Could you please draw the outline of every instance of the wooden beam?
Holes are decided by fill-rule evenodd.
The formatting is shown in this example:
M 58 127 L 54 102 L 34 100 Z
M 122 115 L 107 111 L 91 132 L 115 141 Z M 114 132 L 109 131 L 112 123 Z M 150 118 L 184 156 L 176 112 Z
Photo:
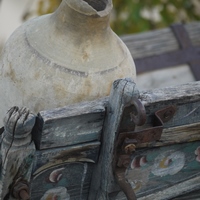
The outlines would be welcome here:
M 133 34 L 121 36 L 121 38 L 125 43 L 130 51 L 134 59 L 134 60 L 151 56 L 159 55 L 179 50 L 180 48 L 179 44 L 176 38 L 171 29 L 172 28 L 163 28 L 165 29 L 155 30 L 137 34 Z M 194 22 L 184 25 L 184 26 L 194 47 L 200 47 L 200 36 L 199 38 L 200 30 L 200 22 Z
M 200 47 L 194 47 L 192 48 L 174 51 L 169 52 L 157 55 L 150 56 L 142 58 L 134 59 L 137 71 L 138 74 L 154 70 L 157 70 L 169 67 L 169 68 L 175 66 L 190 63 L 194 62 L 194 65 L 198 61 L 199 57 Z M 195 76 L 199 76 L 200 73 L 196 72 L 199 74 L 195 75 L 197 73 L 193 72 Z M 195 67 L 196 71 L 197 70 L 200 69 Z M 197 80 L 199 80 L 199 77 L 196 77 Z
M 100 140 L 103 123 L 104 119 L 106 98 L 101 100 L 89 102 L 85 102 L 51 110 L 43 111 L 39 113 L 38 123 L 36 126 L 41 127 L 37 129 L 39 132 L 34 134 L 38 137 L 35 137 L 36 145 L 39 149 L 43 149 L 73 145 L 83 143 L 94 141 L 98 141 Z
M 197 22 L 186 25 L 179 24 L 173 25 L 169 28 L 164 29 L 155 31 L 150 31 L 146 33 L 136 34 L 126 36 L 122 36 L 122 39 L 125 43 L 129 49 L 134 59 L 136 66 L 137 72 L 138 74 L 154 70 L 158 70 L 164 68 L 171 67 L 188 63 L 196 80 L 200 80 L 200 48 L 199 31 L 200 23 Z
M 108 194 L 112 191 L 112 187 L 115 182 L 115 179 L 113 175 L 113 159 L 115 143 L 119 129 L 119 127 L 122 117 L 125 106 L 131 102 L 132 98 L 137 98 L 139 95 L 138 91 L 135 87 L 135 83 L 130 80 L 123 79 L 121 80 L 116 80 L 113 84 L 107 108 L 106 116 L 104 125 L 103 138 L 99 161 L 94 171 L 93 179 L 91 185 L 89 200 L 99 199 L 106 200 L 108 199 Z

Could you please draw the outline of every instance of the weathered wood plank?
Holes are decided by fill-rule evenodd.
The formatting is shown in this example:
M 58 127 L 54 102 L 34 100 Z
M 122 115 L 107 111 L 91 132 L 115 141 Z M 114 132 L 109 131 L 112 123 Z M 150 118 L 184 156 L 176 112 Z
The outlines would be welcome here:
M 150 143 L 136 144 L 137 148 L 151 147 L 162 146 L 170 145 L 174 144 L 191 142 L 195 141 L 200 140 L 200 122 L 198 123 L 197 123 L 186 125 L 169 128 L 164 129 L 160 140 L 156 142 Z
M 147 115 L 147 120 L 146 124 L 147 128 L 151 123 L 152 117 L 153 115 L 156 111 L 165 107 L 168 105 L 175 105 L 177 108 L 176 112 L 172 119 L 168 122 L 163 124 L 165 128 L 167 128 L 177 126 L 185 125 L 194 123 L 198 123 L 200 120 L 200 82 L 192 82 L 188 84 L 185 84 L 173 87 L 169 87 L 161 89 L 157 89 L 145 92 L 142 92 L 140 98 L 143 103 L 144 103 Z
M 137 68 L 137 73 L 141 74 L 145 72 L 158 70 L 161 71 L 161 69 L 168 67 L 169 68 L 176 66 L 185 64 L 189 64 L 190 67 L 196 80 L 200 80 L 200 74 L 199 76 L 200 71 L 198 65 L 199 67 L 200 59 L 199 60 L 200 47 L 198 46 L 193 46 L 188 33 L 183 25 L 184 24 L 175 24 L 170 27 L 176 39 L 180 49 L 175 50 L 157 55 L 152 54 L 151 56 L 135 59 L 135 63 Z
M 170 105 L 176 105 L 177 109 L 173 119 L 166 123 L 164 123 L 164 127 L 166 128 L 194 123 L 198 123 L 200 120 L 200 82 L 191 82 L 191 83 L 170 87 L 145 91 L 140 92 L 139 98 L 145 106 L 147 116 L 147 120 L 145 125 L 141 127 L 136 127 L 136 131 L 138 128 L 142 129 L 152 126 L 152 118 L 155 112 Z M 134 125 L 131 120 L 130 114 L 131 112 L 131 108 L 127 108 L 124 112 L 122 122 L 120 128 L 120 132 L 134 131 Z
M 165 130 L 164 128 L 163 137 L 168 138 L 167 142 L 162 144 L 162 140 L 160 143 L 155 143 L 155 145 L 168 145 L 171 143 L 175 144 L 176 143 L 183 142 L 187 141 L 188 137 L 186 137 L 188 132 L 190 132 L 190 141 L 199 140 L 199 130 L 200 120 L 199 116 L 200 100 L 200 88 L 199 86 L 200 82 L 191 83 L 179 86 L 149 91 L 145 91 L 140 94 L 140 99 L 144 104 L 147 110 L 147 116 L 148 120 L 146 125 L 139 128 L 142 129 L 148 127 L 152 127 L 152 115 L 158 110 L 170 105 L 176 105 L 177 107 L 176 115 L 174 116 L 172 120 L 164 124 Z M 134 131 L 134 125 L 131 119 L 130 113 L 132 112 L 131 107 L 127 107 L 123 115 L 122 122 L 122 126 L 120 126 L 120 131 L 123 130 L 130 129 L 130 124 Z M 109 199 L 115 193 L 115 195 L 118 188 L 111 176 L 110 182 L 107 182 L 106 189 L 110 192 Z M 190 152 L 185 152 L 185 155 L 188 159 L 188 166 L 189 164 L 189 160 L 194 159 L 193 161 L 195 162 L 195 156 L 194 152 L 191 147 L 195 143 L 189 143 L 190 147 L 185 147 L 186 151 L 188 150 Z M 168 148 L 168 150 L 175 148 L 175 145 L 172 146 L 165 147 L 161 147 L 166 150 L 162 150 L 157 148 L 157 152 L 168 151 L 164 148 Z M 102 199 L 106 199 L 109 197 L 101 189 L 101 195 L 100 193 Z M 192 172 L 188 173 L 188 176 L 190 176 L 194 172 L 197 176 L 199 169 L 195 164 L 197 168 Z M 183 129 L 185 131 L 179 141 L 178 138 L 178 134 L 182 134 Z M 173 129 L 178 132 L 173 137 L 172 133 Z M 180 149 L 184 149 L 184 144 L 179 144 L 181 145 Z M 181 175 L 176 179 L 178 180 L 185 176 Z M 151 150 L 145 155 L 152 155 Z M 137 155 L 141 154 L 136 148 L 136 150 Z M 200 144 L 199 142 L 197 142 L 195 148 Z M 181 127 L 184 123 L 186 127 Z M 195 189 L 195 185 L 192 185 L 193 189 Z M 143 192 L 142 196 L 147 196 Z M 166 187 L 173 185 L 172 183 Z M 194 177 L 187 177 L 191 179 Z M 196 124 L 190 124 L 194 122 Z M 189 131 L 191 128 L 193 131 Z M 133 174 L 139 174 L 137 172 Z M 118 135 L 116 133 L 115 137 Z M 143 175 L 147 173 L 144 172 Z M 184 178 L 183 182 L 186 180 Z M 153 189 L 151 187 L 150 191 Z M 110 152 L 112 153 L 112 149 Z
M 32 200 L 43 200 L 52 199 L 71 200 L 75 200 L 79 199 L 83 200 L 87 200 L 88 198 L 89 189 L 90 185 L 91 177 L 93 170 L 93 165 L 92 163 L 82 162 L 68 162 L 70 163 L 65 163 L 48 168 L 40 174 L 36 176 L 34 176 L 32 180 L 31 197 Z
M 199 155 L 200 141 L 197 142 L 174 145 L 158 148 L 145 149 L 136 151 L 133 155 L 132 160 L 126 174 L 127 179 L 131 184 L 135 191 L 139 200 L 150 200 L 154 199 L 159 200 L 165 200 L 170 199 L 184 193 L 199 189 L 200 187 L 199 180 L 200 180 L 199 176 L 200 162 Z M 119 200 L 126 199 L 122 193 L 115 199 Z
M 45 111 L 41 111 L 39 114 L 43 122 L 41 134 L 37 136 L 41 138 L 37 145 L 40 149 L 44 149 L 63 146 L 72 145 L 98 140 L 100 139 L 103 122 L 104 118 L 105 110 L 105 99 L 101 100 L 72 105 L 52 110 Z
M 44 122 L 41 135 L 41 142 L 36 142 L 41 149 L 77 144 L 83 142 L 99 140 L 101 133 L 105 112 L 105 106 L 108 102 L 108 98 L 105 98 L 100 101 L 88 102 L 82 104 L 78 104 L 50 111 L 43 111 L 40 113 L 42 118 Z M 145 126 L 148 127 L 152 125 L 151 123 L 152 115 L 158 110 L 168 105 L 172 104 L 177 106 L 176 114 L 172 120 L 164 124 L 165 128 L 168 128 L 176 126 L 180 126 L 186 124 L 197 123 L 200 119 L 200 82 L 192 82 L 190 83 L 173 87 L 167 87 L 167 88 L 144 91 L 141 92 L 139 97 L 145 106 L 147 114 L 147 121 Z M 127 108 L 124 112 L 122 122 L 120 128 L 120 132 L 130 131 L 134 131 L 134 125 L 131 120 L 130 115 L 130 109 Z M 39 135 L 38 133 L 34 135 Z
M 174 102 L 179 101 L 179 105 L 181 102 L 182 104 L 190 102 L 194 102 L 200 100 L 200 81 L 195 81 L 197 82 L 191 82 L 189 83 L 176 86 L 168 87 L 157 89 L 145 91 L 142 91 L 140 94 L 140 98 L 145 105 L 146 106 L 150 105 L 151 104 L 157 104 L 164 102 L 168 103 L 168 102 L 172 101 Z
M 81 199 L 86 200 L 88 196 L 91 178 L 93 170 L 93 166 L 96 161 L 97 163 L 99 152 L 100 142 L 96 141 L 98 142 L 93 142 L 77 145 L 59 148 L 48 149 L 36 151 L 35 159 L 32 176 L 32 185 L 31 189 L 32 197 L 31 199 L 36 200 L 40 199 L 45 200 L 48 198 L 54 198 L 66 200 L 70 199 L 74 200 Z M 37 185 L 41 185 L 40 189 Z
M 179 49 L 179 46 L 173 34 L 169 28 L 159 30 L 155 31 L 151 31 L 143 33 L 131 35 L 126 35 L 121 37 L 121 38 L 125 43 L 130 51 L 134 59 L 141 58 L 153 55 L 157 55 Z
M 107 105 L 107 112 L 105 124 L 103 139 L 104 143 L 102 147 L 101 157 L 100 157 L 98 166 L 95 168 L 93 176 L 94 178 L 91 184 L 90 196 L 89 199 L 103 198 L 104 199 L 108 198 L 108 193 L 119 190 L 118 186 L 115 183 L 112 174 L 112 162 L 113 148 L 116 135 L 119 130 L 119 123 L 122 119 L 120 131 L 129 129 L 129 131 L 134 130 L 134 125 L 130 117 L 131 108 L 126 108 L 124 114 L 122 115 L 122 109 L 128 100 L 134 93 L 130 87 L 124 83 L 123 84 L 125 91 L 121 85 L 119 92 L 118 94 L 117 84 L 116 83 L 108 104 L 108 99 L 106 98 L 100 102 L 88 102 L 83 104 L 92 109 L 86 111 L 88 116 L 92 110 L 92 115 L 94 114 L 93 110 L 95 110 L 95 114 L 102 115 L 104 116 L 98 121 L 101 121 L 101 126 L 100 130 L 102 130 L 103 121 L 105 113 L 105 105 Z M 178 136 L 182 134 L 181 141 L 183 142 L 188 139 L 187 133 L 192 129 L 193 130 L 189 137 L 191 140 L 195 139 L 199 139 L 199 123 L 200 81 L 179 86 L 142 92 L 139 97 L 145 106 L 147 111 L 147 115 L 148 119 L 146 125 L 142 128 L 151 126 L 151 117 L 157 110 L 163 108 L 167 105 L 175 104 L 178 108 L 173 120 L 165 124 L 162 140 L 168 141 L 165 144 L 157 143 L 157 145 L 164 145 L 174 143 L 172 135 L 170 140 L 171 131 L 177 131 L 173 136 L 176 143 Z M 64 119 L 61 124 L 64 124 L 65 119 L 74 118 L 74 127 L 78 126 L 79 122 L 79 116 L 82 120 L 85 115 L 86 110 L 76 105 L 71 107 L 65 107 L 64 112 L 59 113 L 61 109 L 57 109 L 54 116 L 53 114 L 55 110 L 50 112 L 50 114 L 44 114 L 47 122 L 45 126 L 46 126 L 50 123 Z M 35 174 L 35 180 L 38 176 L 38 180 L 35 184 L 39 182 L 44 182 L 44 173 L 47 177 L 53 171 L 64 167 L 61 165 L 66 165 L 65 170 L 74 163 L 65 162 L 58 165 L 54 165 L 42 171 L 41 176 Z M 78 196 L 74 194 L 80 192 L 80 184 L 78 187 L 74 186 L 74 191 L 69 185 L 66 189 L 70 191 L 70 196 L 75 199 L 80 197 L 80 193 Z M 81 191 L 88 191 L 89 183 L 91 181 L 87 181 Z M 48 155 L 47 158 L 41 156 L 41 163 L 45 165 L 42 161 L 43 159 L 48 161 Z M 47 190 L 43 189 L 40 193 L 41 198 Z M 91 177 L 92 170 L 88 173 L 88 177 Z M 56 128 L 52 136 L 53 138 L 56 133 Z M 99 106 L 104 109 L 96 109 L 96 105 L 99 108 Z M 35 192 L 35 199 L 39 198 Z M 180 126 L 186 123 L 185 128 Z M 66 177 L 70 175 L 65 171 Z M 41 150 L 46 152 L 51 150 Z M 51 188 L 53 188 L 53 183 L 51 183 Z M 88 197 L 83 195 L 83 199 Z M 54 143 L 53 146 L 60 144 Z M 75 106 L 78 109 L 73 110 Z M 87 126 L 86 130 L 91 128 Z M 66 142 L 62 145 L 68 145 Z M 63 147 L 67 149 L 72 147 Z M 181 127 L 173 127 L 178 125 Z M 181 131 L 185 129 L 185 133 Z M 41 137 L 45 138 L 45 134 Z M 125 96 L 121 95 L 125 93 Z M 60 137 L 58 134 L 56 137 Z M 75 162 L 75 167 L 77 167 Z M 59 126 L 58 122 L 57 126 Z
M 172 199 L 173 200 L 199 200 L 200 198 L 200 190 L 197 190 L 193 191 L 189 193 L 182 195 L 179 196 Z
M 193 72 L 194 77 L 196 77 L 196 80 L 199 80 L 199 78 L 197 74 L 194 74 L 200 71 L 198 71 L 198 67 L 194 64 L 198 65 L 199 61 L 199 57 L 200 47 L 193 47 L 191 48 L 178 50 L 176 51 L 168 52 L 164 54 L 159 55 L 151 56 L 145 58 L 135 59 L 135 64 L 137 68 L 137 73 L 139 74 L 155 70 L 161 70 L 167 67 L 170 68 L 179 65 L 181 65 L 189 63 Z
M 45 150 L 36 151 L 35 160 L 33 170 L 33 175 L 34 177 L 41 173 L 41 172 L 46 170 L 52 167 L 63 164 L 63 163 L 80 162 L 86 162 L 93 163 L 97 162 L 100 146 L 100 142 L 89 142 L 91 143 L 86 143 L 79 145 L 70 146 L 66 147 L 49 149 Z
M 134 97 L 137 98 L 139 94 L 137 89 L 135 87 L 135 83 L 130 80 L 123 79 L 121 80 L 116 80 L 113 85 L 109 99 L 109 102 L 107 108 L 107 112 L 105 120 L 104 127 L 102 146 L 100 154 L 99 162 L 94 171 L 93 179 L 91 185 L 89 200 L 90 198 L 91 200 L 98 199 L 107 200 L 109 192 L 112 191 L 113 184 L 115 179 L 113 176 L 113 159 L 115 143 L 116 138 L 118 133 L 119 127 L 124 109 L 127 104 L 129 104 Z
M 147 196 L 138 198 L 138 200 L 153 200 L 151 199 L 158 200 L 195 200 L 199 200 L 199 188 L 200 176 L 193 178 L 184 182 L 180 183 L 165 189 L 164 191 L 161 191 Z M 126 200 L 126 198 L 123 193 L 120 193 L 117 198 L 113 199 L 111 197 L 111 200 Z M 193 194 L 180 196 L 180 198 L 173 198 L 180 194 L 183 194 L 194 190 Z M 198 190 L 198 193 L 194 191 Z
M 35 121 L 35 116 L 31 113 L 30 113 L 28 109 L 24 108 L 19 109 L 18 107 L 12 107 L 8 112 L 4 120 L 4 131 L 2 136 L 1 153 L 1 175 L 0 177 L 2 185 L 0 196 L 0 199 L 6 200 L 10 200 L 21 199 L 23 195 L 30 197 L 29 188 L 30 181 L 33 164 L 35 150 L 35 146 L 32 140 L 31 135 L 31 131 L 34 125 Z
M 138 34 L 121 36 L 121 38 L 125 43 L 129 49 L 134 59 L 143 58 L 149 56 L 155 55 L 159 55 L 165 53 L 175 51 L 179 49 L 179 45 L 175 37 L 170 28 L 166 28 L 161 30 L 151 31 L 147 32 Z M 191 41 L 194 46 L 200 46 L 200 40 L 199 36 L 200 30 L 200 23 L 198 22 L 193 22 L 184 26 L 188 33 Z
M 166 189 L 166 190 L 149 195 L 145 197 L 138 198 L 138 200 L 153 200 L 151 199 L 158 200 L 169 200 L 177 196 L 177 195 L 187 193 L 194 190 L 198 190 L 200 188 L 199 184 L 200 180 L 200 177 L 198 176 L 195 178 L 193 178 L 183 182 L 175 185 Z M 188 197 L 187 200 L 191 199 L 191 197 Z M 182 197 L 181 200 L 183 200 Z

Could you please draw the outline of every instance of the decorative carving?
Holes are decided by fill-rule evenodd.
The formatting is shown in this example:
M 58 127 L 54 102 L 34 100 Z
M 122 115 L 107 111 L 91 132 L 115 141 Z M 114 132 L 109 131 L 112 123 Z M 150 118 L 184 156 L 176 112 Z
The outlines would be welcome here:
M 10 200 L 15 199 L 19 197 L 24 200 L 27 200 L 29 196 L 29 184 L 32 168 L 33 161 L 35 150 L 35 146 L 32 141 L 32 137 L 31 132 L 33 127 L 35 123 L 36 118 L 34 114 L 30 112 L 28 108 L 19 108 L 15 106 L 10 109 L 7 113 L 4 119 L 4 131 L 2 135 L 1 153 L 2 155 L 2 170 L 1 168 L 2 185 L 1 200 Z M 23 187 L 26 182 L 26 188 L 21 187 L 23 182 Z

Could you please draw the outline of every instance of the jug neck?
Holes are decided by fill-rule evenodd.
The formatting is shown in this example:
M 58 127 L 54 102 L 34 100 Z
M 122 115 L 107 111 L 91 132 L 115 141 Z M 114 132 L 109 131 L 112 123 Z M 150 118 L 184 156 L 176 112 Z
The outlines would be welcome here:
M 85 39 L 88 37 L 105 37 L 105 35 L 110 27 L 109 24 L 110 14 L 112 7 L 112 0 L 96 0 L 97 4 L 95 4 L 95 0 L 63 0 L 61 4 L 57 10 L 52 16 L 52 18 L 54 18 L 56 28 L 62 33 L 69 33 L 75 37 L 80 37 Z

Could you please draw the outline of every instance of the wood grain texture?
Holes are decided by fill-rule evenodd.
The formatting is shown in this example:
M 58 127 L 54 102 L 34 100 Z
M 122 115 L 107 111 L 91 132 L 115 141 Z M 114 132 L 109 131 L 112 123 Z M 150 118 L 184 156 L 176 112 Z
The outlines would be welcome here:
M 84 102 L 84 103 L 67 106 L 63 108 L 53 109 L 55 110 L 41 111 L 39 114 L 40 118 L 43 122 L 40 135 L 41 140 L 36 144 L 40 149 L 44 149 L 56 147 L 60 147 L 68 145 L 73 145 L 93 141 L 100 139 L 105 111 L 105 99 L 102 100 L 95 101 L 89 102 Z
M 147 115 L 147 119 L 145 127 L 146 126 L 151 126 L 152 116 L 157 110 L 164 108 L 169 105 L 173 105 L 176 106 L 176 112 L 172 119 L 168 122 L 164 124 L 164 128 L 168 128 L 178 126 L 190 124 L 194 123 L 198 123 L 200 120 L 200 87 L 200 82 L 192 82 L 190 83 L 181 85 L 173 87 L 169 87 L 160 89 L 157 89 L 145 92 L 142 92 L 140 98 L 143 103 L 144 103 Z
M 158 148 L 148 148 L 137 151 L 133 154 L 132 161 L 127 171 L 126 176 L 128 180 L 131 184 L 135 191 L 139 200 L 150 200 L 154 199 L 159 200 L 164 200 L 171 199 L 182 194 L 190 192 L 196 190 L 200 188 L 199 181 L 199 169 L 200 165 L 199 154 L 198 150 L 200 146 L 200 142 L 180 144 L 174 145 Z M 126 199 L 121 192 L 116 199 L 119 200 Z
M 104 200 L 109 199 L 108 194 L 112 189 L 114 181 L 113 172 L 113 158 L 115 142 L 118 132 L 122 116 L 125 106 L 131 102 L 132 98 L 140 96 L 137 90 L 135 87 L 135 83 L 130 80 L 123 79 L 119 80 L 116 80 L 113 85 L 109 99 L 109 102 L 107 108 L 107 112 L 105 120 L 104 127 L 102 146 L 100 154 L 99 162 L 94 171 L 93 179 L 91 185 L 90 194 L 89 199 L 93 200 L 96 199 L 100 199 Z
M 136 130 L 144 129 L 145 128 L 152 127 L 152 122 L 153 116 L 155 112 L 166 107 L 170 105 L 176 105 L 176 112 L 172 119 L 168 122 L 164 123 L 164 128 L 168 128 L 172 127 L 185 125 L 189 124 L 198 123 L 200 120 L 200 82 L 192 82 L 190 83 L 177 86 L 151 90 L 145 91 L 140 92 L 139 98 L 145 106 L 147 118 L 145 126 L 140 127 L 136 127 Z M 131 107 L 127 107 L 123 115 L 122 122 L 120 126 L 120 132 L 125 132 L 134 131 L 134 125 L 131 121 L 131 117 L 130 115 L 131 111 Z
M 16 196 L 14 199 L 13 195 L 15 192 L 14 188 L 18 186 L 20 183 L 25 182 L 29 186 L 32 170 L 35 151 L 35 146 L 31 138 L 31 131 L 35 123 L 35 117 L 27 108 L 23 108 L 19 109 L 18 107 L 12 107 L 7 113 L 4 119 L 4 131 L 2 135 L 1 142 L 1 173 L 2 190 L 0 195 L 0 199 L 5 200 L 13 200 L 17 198 Z M 17 195 L 20 190 L 16 192 Z
M 52 199 L 71 200 L 75 200 L 79 199 L 83 200 L 87 200 L 88 196 L 91 178 L 92 172 L 94 167 L 92 163 L 82 162 L 68 162 L 70 163 L 65 163 L 48 168 L 40 174 L 36 176 L 34 176 L 32 182 L 31 199 L 34 200 L 43 200 Z
M 99 140 L 101 135 L 105 113 L 105 106 L 108 102 L 108 98 L 103 99 L 91 102 L 87 102 L 53 110 L 39 112 L 42 120 L 43 120 L 43 125 L 40 133 L 36 133 L 37 137 L 42 139 L 37 140 L 36 144 L 41 149 L 70 145 L 91 141 Z M 200 118 L 199 111 L 200 113 L 200 82 L 192 82 L 190 83 L 178 86 L 146 91 L 142 91 L 139 98 L 145 106 L 148 118 L 147 121 L 146 126 L 151 126 L 151 116 L 158 110 L 165 107 L 167 105 L 173 104 L 177 105 L 177 111 L 172 121 L 165 124 L 165 128 L 198 122 Z M 120 132 L 125 131 L 134 131 L 134 125 L 131 120 L 130 115 L 130 109 L 126 108 L 122 118 L 122 122 L 120 126 Z
M 156 142 L 150 143 L 145 143 L 136 145 L 138 149 L 139 148 L 150 147 L 163 146 L 175 144 L 182 143 L 192 142 L 200 140 L 200 122 L 198 123 L 197 123 L 185 125 L 169 128 L 164 129 L 160 140 Z
M 145 91 L 141 92 L 139 98 L 145 106 L 147 114 L 147 121 L 145 125 L 141 127 L 137 127 L 138 130 L 143 129 L 147 127 L 152 127 L 152 117 L 155 112 L 166 107 L 170 105 L 175 105 L 177 110 L 173 118 L 168 122 L 164 124 L 164 129 L 161 141 L 152 144 L 148 144 L 150 147 L 167 145 L 170 150 L 174 146 L 169 146 L 170 144 L 181 143 L 187 143 L 190 141 L 194 142 L 195 140 L 199 140 L 199 130 L 200 120 L 199 116 L 200 108 L 200 82 L 195 82 L 175 87 L 171 87 L 149 91 Z M 130 114 L 131 110 L 130 107 L 127 107 L 122 117 L 122 121 L 120 126 L 119 131 L 123 130 L 134 130 L 133 122 L 131 125 L 131 119 Z M 112 178 L 109 184 L 108 182 L 106 186 L 108 192 L 113 192 L 119 189 Z M 195 189 L 196 187 L 195 183 L 189 187 Z M 105 199 L 108 198 L 106 195 L 101 198 Z M 109 197 L 110 199 L 112 195 L 110 193 Z M 178 189 L 182 192 L 181 188 Z M 107 139 L 104 140 L 108 141 Z M 109 163 L 112 164 L 112 162 Z
M 54 149 L 50 149 L 37 151 L 35 156 L 36 158 L 34 163 L 33 174 L 34 177 L 46 170 L 52 167 L 63 164 L 63 163 L 80 162 L 86 162 L 93 163 L 97 162 L 100 146 L 100 142 L 92 142 L 88 143 L 85 143 L 80 145 L 76 145 L 67 147 L 62 147 Z
M 194 200 L 199 200 L 200 198 L 200 190 L 197 190 L 193 191 L 189 193 L 181 195 L 172 199 L 173 200 L 189 200 L 187 199 Z
M 167 103 L 174 102 L 174 103 L 178 102 L 180 104 L 188 103 L 193 102 L 200 100 L 200 81 L 195 81 L 197 82 L 192 82 L 185 84 L 169 87 L 145 91 L 140 92 L 140 98 L 145 105 L 146 106 L 154 104 L 161 104 L 162 102 Z
M 56 198 L 64 200 L 72 199 L 73 200 L 81 199 L 86 200 L 88 196 L 89 192 L 90 183 L 93 170 L 94 164 L 98 159 L 100 144 L 100 142 L 96 141 L 98 142 L 93 142 L 76 145 L 65 147 L 56 148 L 41 150 L 36 151 L 35 160 L 33 168 L 31 184 L 31 199 L 34 200 L 42 199 L 46 200 L 48 196 L 52 198 Z M 41 185 L 40 189 L 37 185 Z
M 152 53 L 151 51 L 152 55 L 145 57 L 134 59 L 137 69 L 137 73 L 139 74 L 143 73 L 157 70 L 158 71 L 162 71 L 164 67 L 165 68 L 173 68 L 171 67 L 187 64 L 189 64 L 191 70 L 196 80 L 200 80 L 200 71 L 198 66 L 200 61 L 199 59 L 200 47 L 198 46 L 193 46 L 192 42 L 186 29 L 183 24 L 175 24 L 171 25 L 170 30 L 172 31 L 173 35 L 176 39 L 176 41 L 178 44 L 179 49 L 174 50 L 169 52 L 168 51 L 164 53 L 164 52 L 158 55 Z
M 158 200 L 169 200 L 175 197 L 180 194 L 187 193 L 190 191 L 197 190 L 200 188 L 199 184 L 200 178 L 199 176 L 195 178 L 193 178 L 184 182 L 180 183 L 168 188 L 165 190 L 161 192 L 154 193 L 145 197 L 138 198 L 138 200 L 153 200 L 151 199 Z M 191 199 L 192 198 L 188 197 L 187 200 Z M 122 200 L 121 198 L 120 200 Z M 182 198 L 181 200 L 183 200 Z
M 113 176 L 112 167 L 112 162 L 115 138 L 120 131 L 133 131 L 135 127 L 130 117 L 131 108 L 127 107 L 124 111 L 124 107 L 134 96 L 139 98 L 145 106 L 147 114 L 147 121 L 145 125 L 139 128 L 141 129 L 152 126 L 152 115 L 158 110 L 164 108 L 169 105 L 176 105 L 177 108 L 176 113 L 172 120 L 164 124 L 164 130 L 161 141 L 150 145 L 160 146 L 191 141 L 199 140 L 200 102 L 200 82 L 194 82 L 174 87 L 170 87 L 162 89 L 158 89 L 149 91 L 143 91 L 139 94 L 135 87 L 135 85 L 127 80 L 119 80 L 114 83 L 110 97 L 103 99 L 100 101 L 88 102 L 50 111 L 42 111 L 40 115 L 46 123 L 44 123 L 42 135 L 43 141 L 41 152 L 38 158 L 40 157 L 40 166 L 38 165 L 35 169 L 43 166 L 42 160 L 49 160 L 48 155 L 46 159 L 44 151 L 49 155 L 58 154 L 60 150 L 48 149 L 45 148 L 62 147 L 57 149 L 71 148 L 70 145 L 77 145 L 78 152 L 82 152 L 80 143 L 91 141 L 86 137 L 82 137 L 85 139 L 81 141 L 74 140 L 73 134 L 70 137 L 70 133 L 74 133 L 78 136 L 77 132 L 83 130 L 85 131 L 79 133 L 87 136 L 91 129 L 91 127 L 88 123 L 88 119 L 91 119 L 91 125 L 92 125 L 94 118 L 89 116 L 99 115 L 101 117 L 94 121 L 98 124 L 98 137 L 93 140 L 98 141 L 100 137 L 102 128 L 103 130 L 102 139 L 103 143 L 101 147 L 101 151 L 99 161 L 95 168 L 88 173 L 89 178 L 93 172 L 92 182 L 88 181 L 85 187 L 87 187 L 85 195 L 89 190 L 90 186 L 90 196 L 82 198 L 97 199 L 106 199 L 111 198 L 109 194 L 120 190 L 116 184 Z M 58 165 L 54 165 L 51 167 L 45 165 L 46 169 L 43 175 L 35 176 L 45 179 L 44 175 L 54 169 L 56 170 L 58 166 L 66 165 L 65 170 L 74 163 L 65 162 Z M 83 155 L 96 155 L 99 143 L 93 146 L 92 154 L 83 153 Z M 67 139 L 60 137 L 69 130 Z M 76 128 L 81 122 L 83 122 L 83 128 Z M 64 127 L 62 131 L 58 131 L 61 124 Z M 76 193 L 80 192 L 80 185 L 76 189 Z M 48 190 L 41 190 L 40 197 L 44 192 Z M 51 142 L 51 137 L 54 138 L 52 144 L 47 144 Z M 44 130 L 48 130 L 48 134 L 44 134 Z M 196 188 L 195 183 L 190 188 Z M 65 171 L 66 177 L 70 175 Z M 38 199 L 36 192 L 34 198 Z M 90 160 L 96 161 L 97 157 Z M 54 124 L 58 128 L 54 130 Z M 74 125 L 70 126 L 72 120 Z M 82 160 L 90 165 L 86 160 Z M 75 195 L 71 192 L 72 197 Z M 77 160 L 73 160 L 73 162 L 77 162 Z M 83 158 L 88 158 L 87 156 Z
M 175 37 L 170 28 L 166 28 L 164 29 L 153 31 L 149 31 L 149 32 L 131 35 L 122 36 L 121 38 L 125 43 L 129 49 L 134 59 L 143 58 L 149 56 L 155 55 L 159 55 L 165 53 L 175 51 L 179 49 L 179 45 Z M 189 24 L 185 25 L 185 29 L 186 29 L 189 35 L 190 40 L 191 40 L 193 45 L 196 46 L 200 46 L 200 40 L 199 36 L 200 30 L 200 23 L 198 22 L 194 22 Z

